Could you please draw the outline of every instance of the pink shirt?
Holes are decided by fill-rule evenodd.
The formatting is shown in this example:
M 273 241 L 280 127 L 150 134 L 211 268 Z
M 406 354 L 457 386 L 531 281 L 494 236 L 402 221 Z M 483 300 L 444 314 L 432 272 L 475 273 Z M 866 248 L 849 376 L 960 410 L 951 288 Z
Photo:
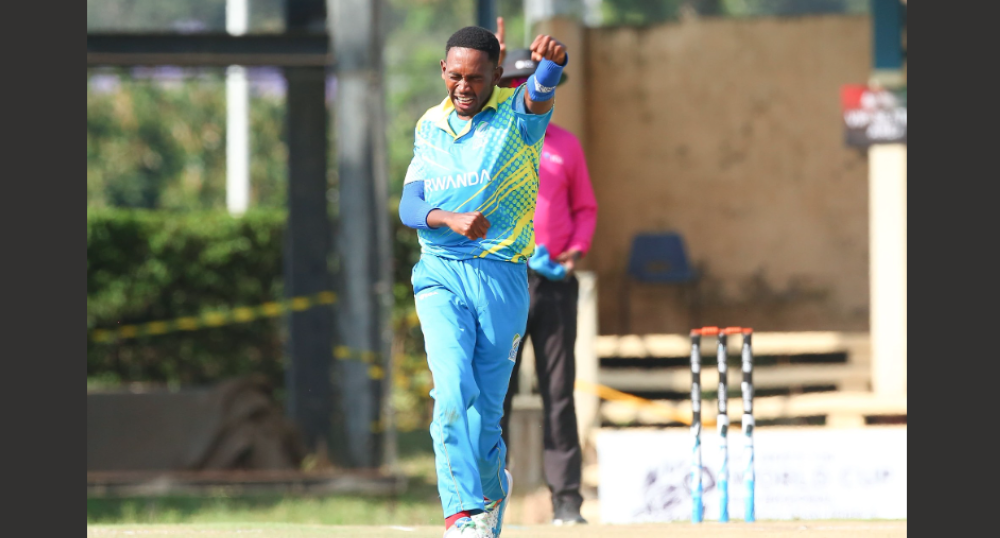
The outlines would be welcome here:
M 575 248 L 586 254 L 589 250 L 596 223 L 597 207 L 584 155 L 578 140 L 572 133 L 550 122 L 547 128 L 540 160 L 539 189 L 534 219 L 535 243 L 545 245 L 553 259 L 566 250 Z

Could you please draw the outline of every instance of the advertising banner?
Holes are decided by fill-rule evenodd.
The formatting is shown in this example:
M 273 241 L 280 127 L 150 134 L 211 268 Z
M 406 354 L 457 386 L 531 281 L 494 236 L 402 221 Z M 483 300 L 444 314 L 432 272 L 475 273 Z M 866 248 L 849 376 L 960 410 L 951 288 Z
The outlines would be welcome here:
M 862 429 L 802 429 L 758 430 L 754 436 L 756 519 L 905 519 L 907 515 L 907 452 L 905 428 L 866 428 Z M 686 430 L 602 430 L 597 435 L 600 513 L 602 523 L 658 522 L 691 519 L 692 435 Z M 719 515 L 717 475 L 720 464 L 718 435 L 706 430 L 701 437 L 703 466 L 704 516 L 706 521 L 717 520 Z M 729 515 L 732 520 L 743 520 L 744 476 L 743 437 L 736 421 L 729 437 Z
M 845 131 L 845 141 L 848 146 L 859 147 L 867 147 L 873 144 L 884 143 L 905 143 L 907 139 L 907 88 L 893 89 L 873 88 L 863 85 L 844 85 L 841 89 L 842 112 Z

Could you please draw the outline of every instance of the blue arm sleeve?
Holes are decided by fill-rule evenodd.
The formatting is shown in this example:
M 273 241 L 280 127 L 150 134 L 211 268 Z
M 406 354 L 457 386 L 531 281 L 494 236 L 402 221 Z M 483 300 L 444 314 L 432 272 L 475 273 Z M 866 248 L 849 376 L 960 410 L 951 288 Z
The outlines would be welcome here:
M 530 145 L 534 144 L 544 136 L 546 128 L 552 116 L 552 111 L 554 107 L 544 114 L 532 114 L 527 110 L 523 94 L 526 90 L 526 84 L 522 84 L 517 90 L 513 96 L 514 102 L 514 110 L 520 131 L 526 143 Z
M 416 229 L 431 229 L 427 224 L 426 218 L 430 211 L 437 208 L 427 203 L 424 199 L 424 181 L 414 181 L 404 185 L 399 207 L 399 216 L 404 225 Z

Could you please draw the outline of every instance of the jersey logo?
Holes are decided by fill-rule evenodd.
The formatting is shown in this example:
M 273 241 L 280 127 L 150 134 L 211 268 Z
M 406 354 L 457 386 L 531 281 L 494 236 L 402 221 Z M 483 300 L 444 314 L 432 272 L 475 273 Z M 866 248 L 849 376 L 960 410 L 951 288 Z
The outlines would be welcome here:
M 510 352 L 508 358 L 511 362 L 516 362 L 516 358 L 519 345 L 521 338 L 521 334 L 515 334 L 513 341 L 512 347 Z
M 480 149 L 484 147 L 488 139 L 487 131 L 489 126 L 488 122 L 482 120 L 476 128 L 469 146 L 473 149 Z

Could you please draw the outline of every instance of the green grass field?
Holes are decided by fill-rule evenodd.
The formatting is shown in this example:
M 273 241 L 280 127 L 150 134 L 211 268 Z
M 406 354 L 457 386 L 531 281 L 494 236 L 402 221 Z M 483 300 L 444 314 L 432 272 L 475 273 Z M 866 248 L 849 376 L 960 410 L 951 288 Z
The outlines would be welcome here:
M 439 538 L 443 532 L 443 521 L 435 482 L 433 456 L 429 447 L 407 442 L 407 450 L 401 454 L 401 471 L 409 477 L 407 492 L 395 498 L 354 495 L 313 496 L 278 495 L 212 496 L 176 496 L 87 499 L 87 537 L 96 537 L 297 538 L 321 537 L 396 538 Z M 904 537 L 908 531 L 906 521 L 792 521 L 720 524 L 712 522 L 695 525 L 686 522 L 633 525 L 597 525 L 597 512 L 584 510 L 594 524 L 571 527 L 558 527 L 536 524 L 551 517 L 547 489 L 521 496 L 515 492 L 502 538 L 572 538 L 625 537 L 718 538 L 744 536 L 779 537 L 804 536 L 831 537 L 848 535 L 861 538 Z
M 244 497 L 174 497 L 107 499 L 87 499 L 87 525 L 210 524 L 237 522 L 250 524 L 285 523 L 312 525 L 434 525 L 441 520 L 441 509 L 435 494 L 430 496 L 409 493 L 395 500 L 349 496 L 305 497 L 279 496 L 275 495 Z
M 437 493 L 432 452 L 422 451 L 407 455 L 401 462 L 401 471 L 409 477 L 407 491 L 394 498 L 358 495 L 300 496 L 293 495 L 267 494 L 233 496 L 184 496 L 87 498 L 87 525 L 150 525 L 163 524 L 270 523 L 320 525 L 434 525 L 439 523 L 442 517 Z
M 676 523 L 629 525 L 587 525 L 571 527 L 533 526 L 506 526 L 502 538 L 596 538 L 611 537 L 660 538 L 667 535 L 673 538 L 722 538 L 748 536 L 787 537 L 837 537 L 847 535 L 860 538 L 886 538 L 905 537 L 907 533 L 906 521 L 810 521 L 806 522 L 781 522 L 731 523 L 727 524 L 707 523 L 696 525 L 688 523 Z M 341 526 L 263 523 L 231 523 L 198 525 L 102 525 L 88 526 L 87 536 L 95 538 L 148 536 L 153 537 L 247 538 L 300 538 L 325 537 L 390 538 L 439 538 L 443 532 L 443 526 Z
M 304 496 L 271 494 L 228 496 L 91 497 L 87 499 L 87 527 L 95 525 L 126 525 L 250 523 L 325 525 L 437 525 L 442 517 L 437 493 L 433 454 L 428 434 L 419 432 L 401 436 L 400 471 L 408 477 L 408 487 L 404 493 L 394 498 L 357 495 Z

